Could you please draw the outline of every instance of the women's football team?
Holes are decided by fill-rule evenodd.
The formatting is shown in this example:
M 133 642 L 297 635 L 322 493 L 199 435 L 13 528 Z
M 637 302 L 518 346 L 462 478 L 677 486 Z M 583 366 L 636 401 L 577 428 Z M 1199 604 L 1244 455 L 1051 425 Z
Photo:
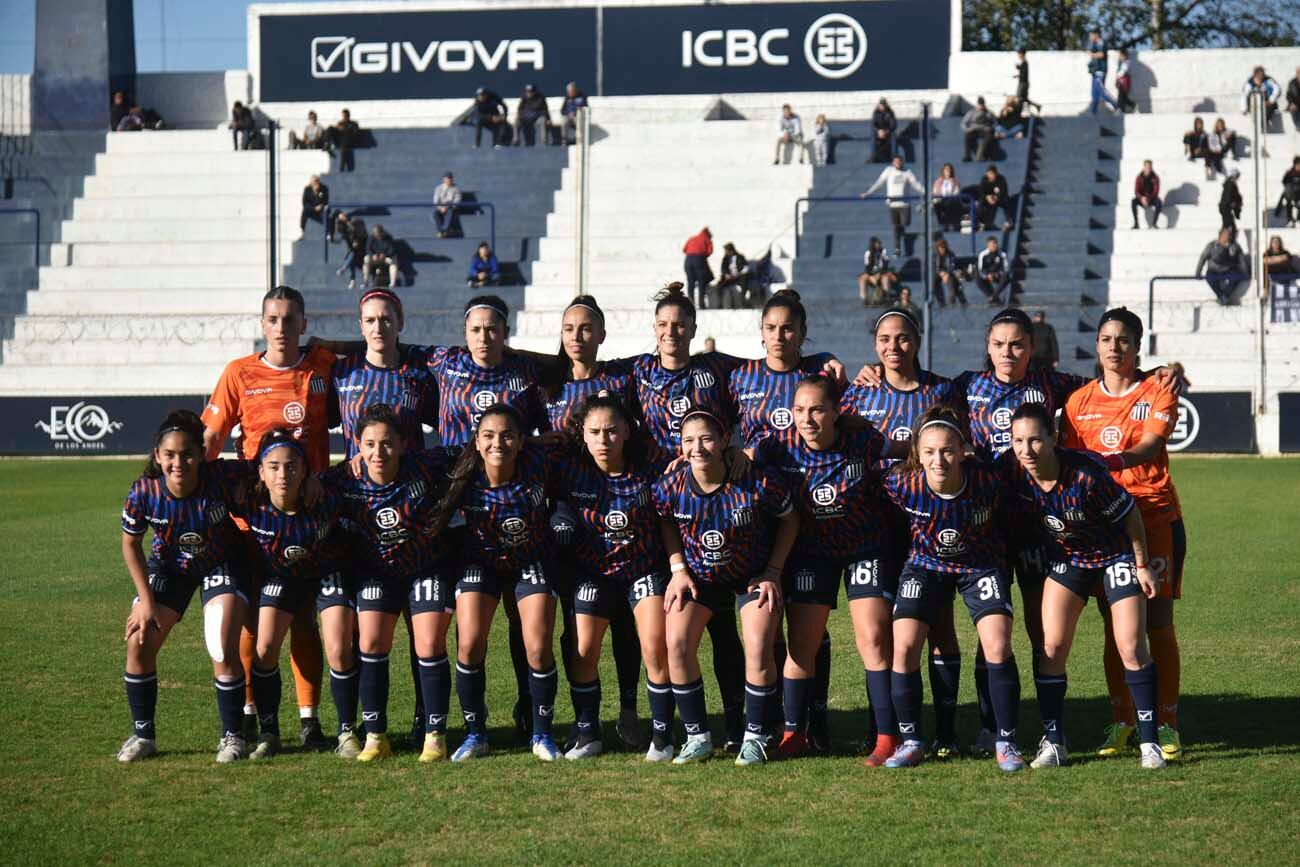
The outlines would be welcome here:
M 393 755 L 388 733 L 389 656 L 398 619 L 405 616 L 411 641 L 422 762 L 487 756 L 487 641 L 500 602 L 506 611 L 519 696 L 512 715 L 539 760 L 582 760 L 602 753 L 600 654 L 609 631 L 619 678 L 619 739 L 645 749 L 645 760 L 686 765 L 714 755 L 698 649 L 708 632 L 725 718 L 725 745 L 739 766 L 830 751 L 826 701 L 831 653 L 827 624 L 843 583 L 870 706 L 867 766 L 906 767 L 959 755 L 954 718 L 962 664 L 952 608 L 959 593 L 978 633 L 975 679 L 981 723 L 974 749 L 1010 773 L 1027 767 L 1016 741 L 1021 680 L 1012 646 L 1013 572 L 1019 585 L 1043 730 L 1032 768 L 1067 764 L 1065 705 L 1068 654 L 1084 607 L 1095 598 L 1105 626 L 1104 664 L 1115 717 L 1099 753 L 1118 755 L 1136 733 L 1141 767 L 1158 768 L 1182 752 L 1176 724 L 1179 664 L 1172 603 L 1180 594 L 1185 537 L 1165 445 L 1177 421 L 1179 368 L 1139 369 L 1142 322 L 1124 307 L 1105 312 L 1098 329 L 1095 380 L 1030 367 L 1032 324 L 1018 308 L 1001 311 L 989 323 L 984 367 L 949 380 L 918 367 L 919 325 L 905 309 L 887 309 L 873 324 L 877 357 L 850 385 L 833 355 L 804 355 L 808 318 L 796 292 L 776 292 L 761 311 L 762 359 L 691 352 L 697 311 L 676 283 L 656 296 L 654 354 L 598 361 L 606 323 L 595 298 L 579 295 L 565 309 L 557 357 L 508 350 L 508 308 L 493 295 L 466 304 L 464 348 L 401 345 L 402 302 L 387 289 L 368 292 L 359 303 L 363 344 L 332 344 L 331 415 L 342 424 L 349 459 L 333 467 L 316 466 L 324 425 L 244 425 L 243 460 L 205 460 L 205 420 L 189 411 L 172 411 L 159 427 L 144 474 L 131 486 L 122 515 L 122 552 L 137 595 L 127 619 L 126 695 L 135 729 L 117 755 L 123 763 L 156 755 L 157 654 L 198 590 L 221 727 L 217 762 L 268 758 L 280 751 L 281 647 L 294 618 L 318 618 L 337 722 L 337 755 L 366 763 Z M 558 743 L 553 731 L 559 667 L 553 650 L 557 621 L 575 725 Z M 307 321 L 302 295 L 280 286 L 263 301 L 264 328 L 269 316 Z M 936 725 L 932 743 L 922 737 L 922 657 L 927 660 Z M 465 738 L 449 750 L 446 731 L 453 686 L 465 724 Z M 643 663 L 651 727 L 641 742 L 635 702 Z M 256 636 L 251 660 L 240 662 L 241 629 Z M 438 446 L 425 445 L 424 423 L 436 429 Z M 674 744 L 675 714 L 686 738 Z

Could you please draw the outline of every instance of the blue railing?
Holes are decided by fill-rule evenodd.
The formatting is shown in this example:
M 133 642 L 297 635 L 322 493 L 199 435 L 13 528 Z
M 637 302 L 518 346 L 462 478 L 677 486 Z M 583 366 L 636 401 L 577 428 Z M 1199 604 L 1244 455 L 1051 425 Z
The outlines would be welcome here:
M 800 218 L 801 214 L 801 207 L 804 203 L 819 202 L 864 203 L 890 200 L 915 201 L 942 201 L 959 200 L 966 205 L 972 228 L 971 236 L 971 256 L 977 255 L 976 236 L 976 198 L 964 193 L 956 196 L 936 197 L 929 194 L 910 194 L 892 197 L 882 194 L 867 197 L 853 196 L 808 196 L 797 199 L 794 206 L 795 248 L 796 257 L 800 255 L 800 248 L 802 231 Z M 929 255 L 929 239 L 926 243 L 927 250 L 924 255 Z
M 403 202 L 389 203 L 369 202 L 361 203 L 331 204 L 327 206 L 323 216 L 325 231 L 323 242 L 324 261 L 328 262 L 331 221 L 336 213 L 354 210 L 385 209 L 416 209 L 427 210 L 432 214 L 436 206 L 429 202 Z M 495 207 L 492 202 L 482 201 L 474 201 L 455 204 L 456 213 L 462 215 L 470 214 L 479 209 L 487 209 L 489 214 L 489 244 L 495 254 L 496 248 L 496 228 Z
M 35 236 L 33 242 L 33 267 L 39 268 L 40 262 L 41 227 L 41 218 L 39 210 L 32 208 L 0 208 L 0 215 L 4 215 L 8 214 L 13 215 L 30 214 L 34 216 Z
M 1156 354 L 1156 333 L 1154 315 L 1155 284 L 1159 281 L 1170 282 L 1177 281 L 1188 282 L 1186 281 L 1205 282 L 1212 277 L 1249 282 L 1251 278 L 1250 273 L 1236 272 L 1220 272 L 1212 274 L 1192 275 L 1159 275 L 1151 277 L 1148 284 L 1148 312 L 1147 316 L 1148 354 Z

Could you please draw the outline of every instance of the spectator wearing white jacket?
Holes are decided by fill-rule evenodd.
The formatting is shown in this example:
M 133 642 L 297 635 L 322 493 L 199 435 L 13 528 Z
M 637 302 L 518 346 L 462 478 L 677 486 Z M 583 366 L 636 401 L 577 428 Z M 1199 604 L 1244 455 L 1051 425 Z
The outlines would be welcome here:
M 895 256 L 901 256 L 905 229 L 910 222 L 912 210 L 910 204 L 905 198 L 909 188 L 918 194 L 924 194 L 924 189 L 909 169 L 905 170 L 902 155 L 895 155 L 890 165 L 883 170 L 877 180 L 859 197 L 866 198 L 883 186 L 886 194 L 893 234 Z
M 1241 100 L 1243 114 L 1250 114 L 1250 102 L 1253 95 L 1258 94 L 1263 98 L 1266 115 L 1266 122 L 1270 122 L 1278 109 L 1278 103 L 1282 93 L 1280 85 L 1272 78 L 1266 74 L 1264 67 L 1258 65 L 1242 87 Z
M 782 154 L 784 149 L 784 162 L 789 163 L 791 149 L 798 149 L 800 165 L 804 162 L 803 138 L 801 120 L 789 104 L 783 104 L 782 109 L 782 114 L 778 124 L 779 135 L 776 146 L 774 165 L 783 163 Z
M 810 143 L 812 164 L 817 167 L 827 165 L 830 135 L 830 128 L 824 114 L 818 114 Z

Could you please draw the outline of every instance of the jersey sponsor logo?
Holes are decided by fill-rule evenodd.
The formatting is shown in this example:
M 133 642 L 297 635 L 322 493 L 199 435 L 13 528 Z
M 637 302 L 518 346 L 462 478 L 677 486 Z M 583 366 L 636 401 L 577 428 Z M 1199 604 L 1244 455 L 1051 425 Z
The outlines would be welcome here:
M 475 393 L 472 398 L 472 402 L 475 407 L 480 410 L 486 410 L 498 401 L 495 392 L 484 390 Z
M 1152 413 L 1155 419 L 1169 424 L 1172 420 L 1170 414 L 1162 411 L 1157 410 Z
M 1005 407 L 1000 407 L 991 413 L 991 421 L 994 426 L 1000 429 L 1004 430 L 1010 427 L 1013 411 Z
M 178 538 L 178 545 L 184 553 L 191 555 L 196 555 L 202 552 L 205 546 L 205 542 L 204 538 L 201 534 L 194 532 L 185 532 Z
M 292 425 L 297 425 L 302 423 L 306 417 L 306 410 L 300 402 L 292 401 L 284 405 L 282 413 L 284 420 Z
M 1124 493 L 1102 509 L 1103 513 L 1107 518 L 1114 518 L 1123 511 L 1130 501 L 1128 493 Z
M 910 427 L 906 426 L 900 426 L 892 431 L 890 435 L 892 440 L 899 442 L 909 442 L 912 437 L 912 431 Z
M 769 421 L 773 427 L 779 430 L 784 430 L 789 428 L 793 423 L 793 414 L 788 408 L 780 407 L 772 411 L 769 417 Z
M 576 499 L 587 500 L 596 500 L 600 497 L 598 493 L 588 492 L 576 490 L 569 491 L 569 496 Z
M 625 530 L 629 522 L 626 512 L 615 510 L 609 512 L 605 518 L 605 525 L 608 529 L 616 531 Z
M 743 506 L 731 511 L 731 524 L 735 527 L 745 527 L 751 525 L 753 518 L 753 513 L 751 508 L 747 506 Z
M 1045 404 L 1047 403 L 1046 395 L 1039 389 L 1034 387 L 1026 388 L 1023 393 L 1024 403 L 1035 402 Z
M 952 528 L 947 528 L 938 532 L 936 550 L 939 557 L 958 557 L 966 552 L 967 547 L 962 538 L 961 532 Z
M 295 563 L 305 559 L 309 556 L 308 550 L 302 546 L 292 545 L 285 548 L 283 555 L 285 560 L 290 563 Z
M 1045 515 L 1044 522 L 1048 529 L 1055 533 L 1060 533 L 1064 531 L 1066 526 L 1064 521 L 1054 515 Z
M 521 517 L 513 516 L 503 520 L 499 526 L 500 532 L 507 544 L 513 546 L 520 545 L 527 541 L 527 524 Z
M 715 530 L 708 530 L 701 535 L 701 543 L 703 547 L 711 551 L 717 551 L 723 548 L 725 544 L 725 537 L 722 532 Z
M 1078 416 L 1078 421 L 1086 421 L 1099 419 L 1105 416 L 1101 413 L 1083 413 Z
M 1064 574 L 1068 568 L 1068 563 L 1061 561 L 1052 563 L 1051 568 L 1052 572 L 1059 574 Z
M 1140 401 L 1135 403 L 1130 412 L 1130 418 L 1137 421 L 1144 421 L 1149 417 L 1152 409 L 1151 403 L 1147 401 Z
M 390 507 L 386 507 L 381 509 L 376 513 L 375 518 L 376 524 L 382 529 L 391 529 L 399 524 L 400 518 L 398 511 Z
M 1112 425 L 1103 428 L 1099 435 L 1099 439 L 1103 447 L 1111 449 L 1117 448 L 1120 444 L 1122 439 L 1122 430 L 1117 426 Z
M 667 407 L 670 413 L 675 417 L 680 418 L 686 414 L 692 407 L 692 402 L 690 396 L 679 396 L 671 398 L 668 402 Z
M 834 486 L 829 484 L 822 484 L 813 489 L 811 496 L 814 503 L 820 506 L 827 506 L 831 504 L 836 500 L 838 492 Z
M 692 380 L 697 388 L 702 389 L 707 389 L 713 387 L 717 382 L 712 373 L 706 370 L 698 370 L 692 373 Z
M 1167 450 L 1173 452 L 1182 451 L 1192 444 L 1199 432 L 1200 426 L 1199 412 L 1191 401 L 1184 396 L 1180 396 L 1178 402 L 1178 420 L 1167 442 Z

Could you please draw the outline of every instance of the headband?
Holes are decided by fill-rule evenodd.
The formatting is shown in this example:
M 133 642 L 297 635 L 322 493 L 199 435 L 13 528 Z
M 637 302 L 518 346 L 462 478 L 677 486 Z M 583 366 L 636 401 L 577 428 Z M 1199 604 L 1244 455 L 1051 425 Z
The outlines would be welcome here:
M 476 309 L 489 309 L 496 313 L 504 319 L 508 318 L 507 314 L 502 308 L 492 304 L 485 303 L 474 304 L 467 308 L 464 315 L 466 319 L 471 312 Z
M 287 440 L 277 440 L 269 444 L 261 450 L 258 456 L 258 463 L 264 460 L 267 454 L 275 448 L 284 447 L 288 447 L 297 451 L 305 461 L 306 457 L 305 452 L 301 444 L 295 439 L 289 439 Z
M 901 310 L 890 309 L 882 313 L 877 319 L 873 331 L 878 330 L 879 326 L 884 319 L 891 316 L 896 316 L 904 319 L 912 327 L 913 331 L 919 334 L 921 329 L 913 316 L 905 311 Z
M 712 420 L 720 428 L 725 432 L 726 428 L 718 417 L 713 413 L 706 409 L 701 408 L 697 408 L 689 411 L 682 419 L 681 425 L 683 425 L 694 416 L 704 416 Z
M 566 309 L 581 308 L 588 310 L 604 323 L 604 316 L 602 311 L 588 304 L 581 302 L 574 302 L 569 304 Z
M 172 425 L 161 428 L 156 434 L 156 441 L 160 442 L 163 437 L 172 432 L 191 433 L 181 426 L 173 425 Z
M 961 440 L 965 441 L 965 436 L 961 429 L 954 423 L 945 419 L 934 419 L 924 423 L 917 431 L 915 436 L 919 439 L 921 433 L 928 428 L 932 426 L 943 426 L 955 431 Z
M 390 301 L 395 305 L 399 313 L 402 314 L 402 305 L 400 300 L 396 294 L 386 289 L 372 289 L 363 294 L 360 299 L 359 306 L 363 306 L 367 301 L 377 298 Z

